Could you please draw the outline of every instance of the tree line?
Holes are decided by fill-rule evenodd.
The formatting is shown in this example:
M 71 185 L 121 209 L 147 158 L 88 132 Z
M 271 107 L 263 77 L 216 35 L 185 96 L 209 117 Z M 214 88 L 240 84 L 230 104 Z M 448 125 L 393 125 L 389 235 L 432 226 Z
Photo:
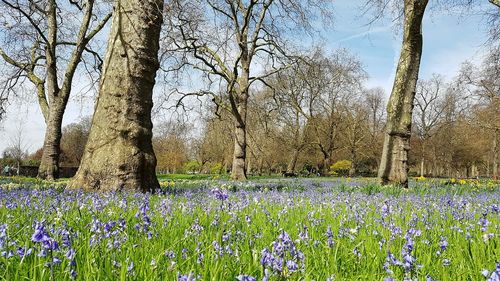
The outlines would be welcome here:
M 402 47 L 393 88 L 384 114 L 381 90 L 363 88 L 364 72 L 359 61 L 345 50 L 328 53 L 316 47 L 306 51 L 295 48 L 299 36 L 314 36 L 318 20 L 328 24 L 335 4 L 328 0 L 286 1 L 262 0 L 238 1 L 206 0 L 141 1 L 135 0 L 97 1 L 12 1 L 2 0 L 3 32 L 0 54 L 6 64 L 2 97 L 27 85 L 37 98 L 47 126 L 39 171 L 39 178 L 56 179 L 61 155 L 62 120 L 77 70 L 85 73 L 88 81 L 98 80 L 96 105 L 80 167 L 70 186 L 101 190 L 134 189 L 153 192 L 159 185 L 154 172 L 158 160 L 175 158 L 174 153 L 166 157 L 159 151 L 186 144 L 178 133 L 172 141 L 172 134 L 153 140 L 151 114 L 153 107 L 153 89 L 158 68 L 170 80 L 171 99 L 176 98 L 176 107 L 185 107 L 190 99 L 210 100 L 213 104 L 204 108 L 204 132 L 176 162 L 195 157 L 202 163 L 217 164 L 230 172 L 233 180 L 245 180 L 249 171 L 278 170 L 296 171 L 299 163 L 324 174 L 341 158 L 351 160 L 351 175 L 363 169 L 377 170 L 382 183 L 407 186 L 409 166 L 415 161 L 408 152 L 411 146 L 420 148 L 420 173 L 436 175 L 453 174 L 461 160 L 468 175 L 485 169 L 496 175 L 498 155 L 498 60 L 488 60 L 491 66 L 481 66 L 479 71 L 465 67 L 456 82 L 445 83 L 437 76 L 427 81 L 417 82 L 423 43 L 422 22 L 425 11 L 481 7 L 480 1 L 391 1 L 387 0 L 367 1 L 365 8 L 374 13 L 374 20 L 388 14 L 401 23 Z M 491 58 L 498 58 L 499 2 L 490 0 L 490 4 L 481 11 L 490 21 Z M 490 152 L 478 160 L 461 144 L 471 144 L 467 137 L 477 136 L 478 128 Z M 99 52 L 99 40 L 93 40 L 110 21 L 111 21 L 105 56 Z M 442 155 L 429 152 L 440 147 L 437 143 L 444 130 L 450 133 L 441 137 L 451 143 L 445 147 L 453 151 Z M 464 99 L 471 102 L 470 110 L 462 110 Z M 456 139 L 448 138 L 454 132 Z M 192 80 L 186 84 L 187 75 Z

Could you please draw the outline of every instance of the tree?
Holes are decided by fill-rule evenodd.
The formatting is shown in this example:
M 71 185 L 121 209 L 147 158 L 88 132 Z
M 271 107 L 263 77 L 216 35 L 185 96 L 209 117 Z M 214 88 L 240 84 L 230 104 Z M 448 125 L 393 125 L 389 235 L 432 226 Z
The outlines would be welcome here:
M 167 9 L 169 13 L 167 49 L 178 52 L 180 57 L 173 69 L 177 70 L 183 65 L 188 65 L 193 70 L 201 71 L 201 75 L 208 81 L 208 87 L 199 91 L 186 94 L 182 97 L 209 95 L 218 107 L 228 111 L 232 114 L 234 122 L 234 149 L 231 179 L 236 180 L 246 180 L 247 156 L 247 123 L 248 103 L 253 85 L 259 83 L 266 84 L 265 79 L 282 68 L 283 62 L 289 58 L 285 41 L 286 34 L 290 35 L 290 31 L 296 32 L 304 29 L 309 29 L 316 13 L 327 13 L 330 0 L 309 0 L 305 1 L 293 0 L 276 1 L 271 0 L 231 1 L 220 0 L 196 1 L 177 0 L 170 2 Z M 272 68 L 260 73 L 255 70 L 255 63 L 260 60 Z
M 361 84 L 365 77 L 365 73 L 359 60 L 344 49 L 338 50 L 327 55 L 320 49 L 316 49 L 309 55 L 304 57 L 296 66 L 278 75 L 278 84 L 274 87 L 278 100 L 293 108 L 292 112 L 298 112 L 300 116 L 306 119 L 305 129 L 311 144 L 319 150 L 323 157 L 321 166 L 324 175 L 328 174 L 334 152 L 341 148 L 340 139 L 341 126 L 345 125 L 341 112 L 343 107 L 361 93 Z
M 70 124 L 65 126 L 62 131 L 61 146 L 62 155 L 63 155 L 61 163 L 65 165 L 77 167 L 80 163 L 83 156 L 85 144 L 86 144 L 88 136 L 90 130 L 91 120 L 89 117 L 86 117 L 79 121 L 80 122 Z
M 368 162 L 371 163 L 369 167 L 375 171 L 378 170 L 380 158 L 381 158 L 381 152 L 383 144 L 384 124 L 385 113 L 384 106 L 384 90 L 381 88 L 374 88 L 365 90 L 364 95 L 364 102 L 368 110 L 369 118 L 370 141 L 372 145 L 368 148 L 369 152 L 368 151 L 369 157 Z
M 358 164 L 360 156 L 360 151 L 365 145 L 370 135 L 369 133 L 369 124 L 367 121 L 369 118 L 369 110 L 359 101 L 352 99 L 350 104 L 344 109 L 344 116 L 345 128 L 342 135 L 347 149 L 350 155 L 351 166 L 349 172 L 349 176 L 355 176 L 358 171 Z
M 18 127 L 16 135 L 10 140 L 10 145 L 3 152 L 2 157 L 4 161 L 10 161 L 14 163 L 10 163 L 16 165 L 16 174 L 19 175 L 21 163 L 28 157 L 27 146 L 25 143 L 22 131 L 22 127 Z
M 57 178 L 58 174 L 62 120 L 72 89 L 73 80 L 79 64 L 82 60 L 84 52 L 89 52 L 93 57 L 98 57 L 97 53 L 89 48 L 89 43 L 105 25 L 111 16 L 111 13 L 101 17 L 95 10 L 95 0 L 61 2 L 56 0 L 40 1 L 29 0 L 25 1 L 13 1 L 1 0 L 3 26 L 8 27 L 3 30 L 3 38 L 8 49 L 0 48 L 0 55 L 13 69 L 13 74 L 10 81 L 14 84 L 25 78 L 35 86 L 35 91 L 46 125 L 45 137 L 41 162 L 37 177 L 51 180 Z M 79 27 L 69 17 L 79 17 Z M 61 56 L 67 56 L 67 61 Z
M 366 2 L 366 7 L 374 7 L 376 11 L 376 19 L 381 18 L 387 9 L 391 9 L 396 19 L 402 20 L 403 30 L 403 37 L 401 51 L 392 92 L 387 107 L 387 120 L 384 144 L 378 175 L 382 184 L 394 184 L 408 187 L 408 154 L 410 147 L 410 143 L 413 107 L 416 85 L 418 78 L 421 57 L 423 47 L 422 22 L 429 0 L 406 0 L 402 1 L 384 0 Z M 439 1 L 435 3 L 435 7 L 440 8 L 450 6 L 467 8 L 473 7 L 475 1 L 464 0 L 448 1 Z M 489 1 L 496 5 L 496 1 Z
M 500 45 L 498 46 L 492 46 L 483 61 L 482 65 L 478 68 L 468 62 L 464 63 L 459 76 L 462 82 L 462 86 L 472 95 L 478 99 L 478 103 L 475 107 L 475 118 L 474 122 L 491 134 L 491 157 L 493 178 L 498 178 L 498 162 L 500 130 L 500 82 L 498 78 L 500 75 Z
M 387 107 L 387 119 L 385 139 L 379 171 L 378 175 L 382 184 L 396 184 L 408 187 L 408 153 L 410 146 L 413 104 L 418 76 L 423 43 L 422 34 L 422 21 L 428 0 L 404 0 L 404 26 L 402 46 L 394 83 L 392 91 Z
M 174 173 L 180 171 L 188 159 L 188 147 L 189 141 L 188 136 L 190 128 L 189 125 L 179 120 L 172 119 L 160 124 L 160 129 L 154 134 L 156 135 L 153 139 L 153 146 L 155 154 L 157 158 L 157 163 L 156 170 L 165 173 Z
M 442 76 L 434 74 L 430 80 L 426 81 L 422 80 L 417 83 L 417 89 L 415 101 L 416 110 L 415 111 L 415 124 L 418 137 L 421 142 L 421 147 L 420 176 L 424 177 L 425 171 L 425 162 L 427 151 L 427 143 L 433 134 L 433 130 L 439 125 L 442 116 L 446 108 L 446 104 L 442 101 L 447 87 Z
M 111 28 L 101 80 L 99 94 L 88 140 L 82 160 L 77 173 L 70 184 L 70 187 L 104 191 L 137 190 L 144 192 L 152 192 L 160 187 L 155 173 L 156 159 L 152 144 L 152 129 L 151 112 L 153 104 L 152 95 L 157 69 L 159 68 L 158 55 L 160 34 L 162 22 L 163 0 L 116 0 Z

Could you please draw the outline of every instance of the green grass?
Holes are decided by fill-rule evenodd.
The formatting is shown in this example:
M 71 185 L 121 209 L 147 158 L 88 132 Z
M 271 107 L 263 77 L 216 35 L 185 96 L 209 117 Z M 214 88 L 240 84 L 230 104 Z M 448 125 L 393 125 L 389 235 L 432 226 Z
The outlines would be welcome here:
M 204 280 L 235 280 L 237 275 L 246 274 L 262 279 L 265 268 L 261 265 L 262 251 L 267 248 L 272 251 L 273 245 L 285 232 L 291 237 L 296 251 L 301 251 L 305 259 L 299 259 L 288 251 L 280 257 L 299 263 L 299 270 L 293 272 L 287 269 L 270 275 L 270 280 L 326 280 L 329 276 L 339 280 L 382 280 L 389 275 L 401 281 L 405 276 L 421 280 L 431 277 L 435 280 L 484 280 L 481 274 L 482 269 L 493 270 L 500 254 L 499 213 L 500 187 L 495 183 L 488 182 L 447 185 L 438 181 L 413 182 L 411 190 L 378 186 L 370 179 L 356 179 L 356 183 L 346 179 L 313 179 L 306 181 L 262 180 L 258 183 L 223 183 L 175 178 L 174 188 L 185 185 L 186 191 L 179 195 L 107 194 L 103 195 L 45 187 L 37 190 L 28 184 L 28 189 L 18 188 L 10 190 L 0 189 L 0 280 L 70 280 L 70 269 L 76 270 L 78 280 L 177 280 L 178 275 L 192 273 Z M 35 223 L 43 221 L 48 234 L 59 243 L 59 249 L 41 257 L 37 256 L 43 246 L 31 240 Z M 392 276 L 383 268 L 389 251 L 399 260 L 403 259 L 402 250 L 407 248 L 408 236 L 415 242 L 411 254 L 417 261 L 407 272 L 402 266 L 389 266 Z M 219 201 L 207 189 L 215 187 L 236 191 L 227 191 L 228 200 Z M 65 255 L 70 247 L 76 249 L 75 265 L 70 265 Z M 16 253 L 19 247 L 32 248 L 34 253 L 23 258 Z M 50 254 L 62 260 L 61 265 L 45 265 L 52 260 Z M 64 246 L 64 230 L 69 232 L 71 247 Z M 488 218 L 486 229 L 481 229 L 480 218 Z M 332 228 L 332 244 L 328 243 L 327 228 Z M 449 243 L 444 251 L 440 244 L 443 238 Z M 175 253 L 174 259 L 164 255 L 168 250 Z M 215 242 L 223 247 L 222 252 L 214 247 Z M 384 213 L 384 204 L 390 207 L 390 212 Z M 308 239 L 303 238 L 306 226 Z M 2 225 L 7 226 L 2 237 Z M 183 248 L 188 250 L 183 258 Z

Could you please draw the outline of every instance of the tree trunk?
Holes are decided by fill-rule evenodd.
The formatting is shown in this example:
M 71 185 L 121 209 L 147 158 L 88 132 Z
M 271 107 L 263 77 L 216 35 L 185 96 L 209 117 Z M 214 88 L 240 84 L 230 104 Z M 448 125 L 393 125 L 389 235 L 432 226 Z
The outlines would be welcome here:
M 37 177 L 42 179 L 51 180 L 57 179 L 59 176 L 59 167 L 60 145 L 62 134 L 62 122 L 66 104 L 65 102 L 59 99 L 57 102 L 53 100 L 49 113 L 49 117 L 46 126 L 45 136 L 41 161 L 38 171 Z
M 379 171 L 379 177 L 382 184 L 396 184 L 404 187 L 408 187 L 408 152 L 410 148 L 410 142 L 413 106 L 416 85 L 418 77 L 423 42 L 421 30 L 424 13 L 428 0 L 405 0 L 404 23 L 404 30 L 402 47 L 392 91 L 387 108 L 387 122 L 385 138 Z
M 356 150 L 354 147 L 351 151 L 351 166 L 349 170 L 349 177 L 354 177 L 356 175 L 357 171 L 357 164 L 356 166 L 357 160 L 357 155 Z
M 247 179 L 246 163 L 247 137 L 246 122 L 247 124 L 247 109 L 249 94 L 248 90 L 249 82 L 249 60 L 247 57 L 247 50 L 243 48 L 242 63 L 242 68 L 243 68 L 241 76 L 238 82 L 238 88 L 235 93 L 236 97 L 235 103 L 233 107 L 233 113 L 235 117 L 234 149 L 231 178 L 233 180 L 239 181 Z
M 425 176 L 425 152 L 426 154 L 425 145 L 425 140 L 422 140 L 421 158 L 420 167 L 420 176 L 423 177 Z
M 296 148 L 293 153 L 291 158 L 287 166 L 287 173 L 294 173 L 298 159 L 298 157 L 300 153 L 300 149 L 298 149 Z
M 246 125 L 236 121 L 235 124 L 234 149 L 231 177 L 232 180 L 247 180 L 246 169 L 246 149 L 247 144 Z M 240 107 L 240 115 L 243 107 Z M 246 112 L 246 105 L 245 110 Z
M 159 40 L 162 21 L 163 0 L 116 0 L 104 66 L 98 98 L 90 132 L 83 158 L 77 173 L 69 186 L 75 188 L 83 188 L 87 190 L 113 191 L 128 190 L 138 190 L 144 192 L 152 192 L 159 188 L 159 184 L 155 174 L 156 159 L 152 145 L 152 131 L 151 110 L 153 105 L 152 96 L 156 73 L 159 66 L 158 58 Z
M 493 143 L 492 146 L 493 154 L 492 169 L 493 179 L 497 180 L 498 176 L 498 136 L 499 130 L 495 130 L 494 133 Z
M 329 175 L 331 163 L 330 158 L 331 158 L 330 154 L 323 152 L 323 165 L 322 174 L 323 176 L 327 176 Z

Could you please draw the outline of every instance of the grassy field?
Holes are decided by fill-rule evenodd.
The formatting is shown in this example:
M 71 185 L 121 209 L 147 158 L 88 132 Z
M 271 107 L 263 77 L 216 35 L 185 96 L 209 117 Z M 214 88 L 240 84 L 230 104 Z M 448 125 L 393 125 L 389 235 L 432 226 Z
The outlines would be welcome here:
M 260 179 L 243 183 L 233 183 L 223 179 L 182 177 L 160 178 L 163 191 L 159 194 L 108 193 L 100 194 L 64 189 L 65 181 L 49 183 L 19 178 L 0 178 L 0 280 L 301 280 L 488 280 L 500 272 L 500 184 L 492 181 L 413 180 L 408 190 L 392 187 L 379 187 L 374 179 L 344 179 L 336 178 L 300 179 Z

